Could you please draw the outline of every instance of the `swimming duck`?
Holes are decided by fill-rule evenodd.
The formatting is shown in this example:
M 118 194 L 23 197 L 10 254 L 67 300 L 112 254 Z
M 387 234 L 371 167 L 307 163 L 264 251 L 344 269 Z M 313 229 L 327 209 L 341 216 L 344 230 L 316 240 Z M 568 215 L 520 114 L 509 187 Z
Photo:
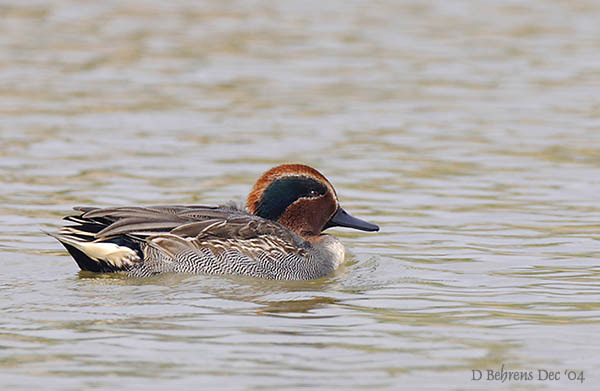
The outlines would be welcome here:
M 340 207 L 336 193 L 330 182 L 318 171 L 308 166 L 299 164 L 283 164 L 270 169 L 259 178 L 248 195 L 245 211 L 231 203 L 223 206 L 183 205 L 97 208 L 91 207 L 74 207 L 81 214 L 64 217 L 68 222 L 76 223 L 51 234 L 64 246 L 82 270 L 96 272 L 122 272 L 139 277 L 165 272 L 245 275 L 268 279 L 306 280 L 319 278 L 333 272 L 344 260 L 344 246 L 335 236 L 322 233 L 326 229 L 337 226 L 369 231 L 379 231 L 378 226 L 353 217 Z

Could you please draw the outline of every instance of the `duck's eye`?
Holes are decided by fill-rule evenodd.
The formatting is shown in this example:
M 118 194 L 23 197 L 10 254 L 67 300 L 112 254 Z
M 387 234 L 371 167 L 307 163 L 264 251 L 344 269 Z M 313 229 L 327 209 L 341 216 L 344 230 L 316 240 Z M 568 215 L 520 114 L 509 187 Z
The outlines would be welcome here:
M 316 197 L 318 196 L 318 192 L 315 190 L 311 190 L 309 194 L 312 197 Z

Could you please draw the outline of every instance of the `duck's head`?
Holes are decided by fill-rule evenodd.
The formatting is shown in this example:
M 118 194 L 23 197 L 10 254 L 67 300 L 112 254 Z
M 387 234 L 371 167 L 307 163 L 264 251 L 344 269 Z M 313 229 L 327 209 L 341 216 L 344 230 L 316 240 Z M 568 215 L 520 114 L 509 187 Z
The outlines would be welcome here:
M 308 166 L 300 164 L 285 164 L 273 168 L 263 174 L 256 183 L 248 196 L 246 206 L 249 213 L 271 220 L 276 221 L 307 239 L 317 236 L 325 229 L 336 226 L 352 228 L 367 231 L 379 231 L 378 226 L 351 216 L 345 210 L 340 207 L 336 193 L 330 182 L 318 171 Z

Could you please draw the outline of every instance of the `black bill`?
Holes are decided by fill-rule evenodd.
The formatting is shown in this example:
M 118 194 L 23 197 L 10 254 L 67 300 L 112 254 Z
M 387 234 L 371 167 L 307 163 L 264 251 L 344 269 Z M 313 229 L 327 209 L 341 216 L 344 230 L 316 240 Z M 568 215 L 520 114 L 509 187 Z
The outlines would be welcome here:
M 336 226 L 352 228 L 365 231 L 378 231 L 379 229 L 378 225 L 372 224 L 352 216 L 346 212 L 343 208 L 339 207 L 336 212 L 326 224 L 323 230 Z

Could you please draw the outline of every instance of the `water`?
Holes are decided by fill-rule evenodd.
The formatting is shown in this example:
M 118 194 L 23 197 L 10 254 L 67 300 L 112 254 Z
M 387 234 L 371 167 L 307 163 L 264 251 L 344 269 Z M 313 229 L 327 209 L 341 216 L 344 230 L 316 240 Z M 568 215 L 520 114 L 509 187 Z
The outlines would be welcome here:
M 598 333 L 600 329 L 600 204 L 600 28 L 597 1 L 336 1 L 100 2 L 76 1 L 0 2 L 0 265 L 0 385 L 10 390 L 154 389 L 432 389 L 573 390 L 596 389 L 600 376 Z M 310 282 L 270 282 L 244 278 L 168 275 L 140 280 L 80 273 L 60 245 L 40 231 L 54 230 L 73 205 L 119 205 L 242 201 L 255 179 L 266 169 L 283 162 L 303 162 L 318 168 L 334 183 L 346 211 L 382 226 L 377 234 L 336 230 L 348 249 L 347 261 L 337 274 Z M 486 381 L 487 369 L 500 370 L 534 371 L 532 381 Z M 561 372 L 560 381 L 538 380 L 538 369 Z M 568 370 L 584 372 L 585 382 L 568 380 Z M 474 368 L 482 371 L 482 381 L 472 381 Z

